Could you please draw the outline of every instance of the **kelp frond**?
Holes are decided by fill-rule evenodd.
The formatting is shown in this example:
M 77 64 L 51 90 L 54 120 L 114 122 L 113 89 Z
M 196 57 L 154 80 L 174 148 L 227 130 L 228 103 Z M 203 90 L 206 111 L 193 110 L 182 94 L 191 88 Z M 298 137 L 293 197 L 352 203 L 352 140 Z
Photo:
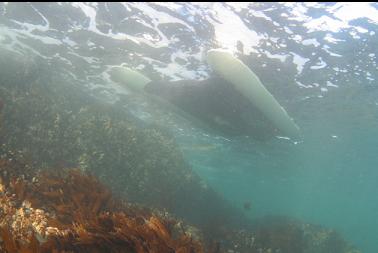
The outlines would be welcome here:
M 0 245 L 1 252 L 12 253 L 20 252 L 24 253 L 71 252 L 120 252 L 153 253 L 175 252 L 180 253 L 200 253 L 205 252 L 200 242 L 183 233 L 178 237 L 172 235 L 172 220 L 166 220 L 153 212 L 121 203 L 113 198 L 109 189 L 104 186 L 93 176 L 76 169 L 68 169 L 57 172 L 49 172 L 31 173 L 30 168 L 27 176 L 17 172 L 24 171 L 26 165 L 7 159 L 0 159 L 1 190 L 0 203 L 2 209 L 0 233 L 1 240 Z

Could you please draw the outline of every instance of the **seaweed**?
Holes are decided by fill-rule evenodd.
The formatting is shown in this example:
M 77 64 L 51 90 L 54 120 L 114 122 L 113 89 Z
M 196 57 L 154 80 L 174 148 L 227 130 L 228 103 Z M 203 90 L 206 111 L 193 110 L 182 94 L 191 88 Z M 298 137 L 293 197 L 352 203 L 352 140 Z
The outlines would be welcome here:
M 141 208 L 113 197 L 109 189 L 105 186 L 94 176 L 76 169 L 37 171 L 25 175 L 16 173 L 23 171 L 26 165 L 11 159 L 0 159 L 1 187 L 0 203 L 1 207 L 0 238 L 1 236 L 0 250 L 7 253 L 20 252 L 42 252 L 122 252 L 151 253 L 159 252 L 200 253 L 204 252 L 202 243 L 183 231 L 174 231 L 177 220 L 165 218 L 160 214 L 146 208 Z
M 4 152 L 4 144 L 1 148 L 0 162 L 0 252 L 9 253 L 45 253 L 49 252 L 64 253 L 102 252 L 119 253 L 202 253 L 206 252 L 213 253 L 231 252 L 266 253 L 274 252 L 291 253 L 313 252 L 320 253 L 330 252 L 335 253 L 355 253 L 359 252 L 343 240 L 336 231 L 305 223 L 286 217 L 266 217 L 251 224 L 249 229 L 232 229 L 224 221 L 214 219 L 208 222 L 206 228 L 201 231 L 187 224 L 168 213 L 135 204 L 113 196 L 112 192 L 93 175 L 78 169 L 55 169 L 39 170 L 20 152 Z

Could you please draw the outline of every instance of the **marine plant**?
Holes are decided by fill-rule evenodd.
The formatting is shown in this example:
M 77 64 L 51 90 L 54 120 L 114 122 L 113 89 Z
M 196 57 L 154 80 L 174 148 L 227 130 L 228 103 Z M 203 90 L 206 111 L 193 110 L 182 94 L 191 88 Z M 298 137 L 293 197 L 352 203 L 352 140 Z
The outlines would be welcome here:
M 121 252 L 172 252 L 187 253 L 204 252 L 202 244 L 181 229 L 177 230 L 178 221 L 164 216 L 158 212 L 132 205 L 112 196 L 111 192 L 93 176 L 76 169 L 66 169 L 58 171 L 37 171 L 27 164 L 12 158 L 9 155 L 0 159 L 0 173 L 1 177 L 0 186 L 0 238 L 1 236 L 0 251 L 9 253 L 18 252 L 24 253 L 29 252 Z

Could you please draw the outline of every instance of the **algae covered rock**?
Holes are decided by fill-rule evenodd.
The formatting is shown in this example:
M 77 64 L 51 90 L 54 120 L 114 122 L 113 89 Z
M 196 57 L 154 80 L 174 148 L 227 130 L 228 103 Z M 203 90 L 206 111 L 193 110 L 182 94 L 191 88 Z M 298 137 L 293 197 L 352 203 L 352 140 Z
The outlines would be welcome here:
M 67 235 L 62 232 L 69 225 L 62 221 L 80 221 L 93 218 L 92 212 L 104 214 L 92 223 L 71 227 L 71 237 L 76 243 L 97 242 L 94 225 L 101 231 L 113 231 L 115 219 L 124 222 L 122 229 L 130 222 L 144 231 L 144 239 L 155 233 L 149 248 L 155 248 L 156 239 L 164 249 L 160 251 L 136 250 L 136 252 L 170 252 L 174 244 L 178 252 L 201 252 L 201 248 L 195 242 L 191 251 L 179 251 L 181 246 L 203 239 L 209 246 L 209 252 L 304 253 L 358 253 L 336 231 L 286 218 L 268 218 L 252 223 L 238 210 L 232 207 L 198 177 L 185 161 L 170 133 L 158 126 L 141 122 L 121 107 L 102 102 L 90 96 L 84 90 L 60 78 L 57 72 L 35 59 L 25 60 L 21 57 L 13 57 L 11 53 L 6 53 L 0 60 L 0 65 L 13 66 L 0 74 L 0 103 L 2 107 L 0 122 L 0 168 L 5 168 L 9 160 L 4 159 L 7 150 L 12 150 L 13 154 L 31 162 L 32 166 L 16 166 L 1 175 L 0 192 L 4 193 L 10 189 L 13 194 L 3 194 L 2 205 L 10 216 L 1 216 L 0 222 L 5 222 L 1 232 L 2 242 L 16 252 L 17 246 L 12 235 L 25 236 L 37 253 L 37 244 L 48 240 L 46 233 L 65 239 Z M 114 205 L 109 210 L 109 190 L 117 197 L 124 198 L 135 205 L 140 204 L 159 210 L 160 215 L 155 216 L 143 214 L 141 220 L 134 216 L 131 220 L 124 216 L 117 214 L 110 217 L 106 212 L 120 208 Z M 94 174 L 111 189 L 94 186 L 81 176 L 82 171 Z M 164 218 L 167 212 L 183 219 L 191 225 L 183 223 L 163 224 L 157 217 Z M 33 168 L 56 173 L 60 177 L 38 176 Z M 31 233 L 26 227 L 31 217 L 38 218 Z M 81 189 L 73 198 L 64 198 L 65 193 Z M 125 242 L 137 232 L 130 230 L 123 238 Z M 87 215 L 73 211 L 67 203 L 71 203 Z M 11 221 L 17 231 L 3 229 L 10 225 L 4 221 Z M 79 170 L 65 174 L 65 168 L 79 167 Z M 101 242 L 108 246 L 110 238 L 104 235 Z M 37 200 L 48 198 L 51 207 Z M 175 237 L 183 234 L 188 235 L 181 241 Z M 60 213 L 59 223 L 53 213 Z M 37 185 L 42 180 L 49 182 L 44 185 Z M 12 67 L 17 69 L 16 75 L 11 71 Z M 138 239 L 134 245 L 143 245 Z M 40 187 L 30 191 L 29 187 Z M 34 197 L 29 195 L 34 192 Z
M 125 196 L 128 200 L 167 210 L 201 225 L 214 220 L 223 221 L 228 217 L 228 223 L 243 224 L 244 216 L 229 206 L 195 174 L 184 160 L 172 136 L 162 128 L 142 123 L 122 108 L 107 104 L 90 96 L 82 89 L 60 78 L 59 74 L 51 68 L 42 64 L 39 68 L 41 73 L 36 79 L 20 78 L 16 80 L 7 77 L 5 72 L 0 78 L 0 98 L 4 105 L 0 141 L 13 150 L 20 150 L 41 168 L 52 168 L 77 167 L 94 173 L 117 194 Z M 1 63 L 12 62 L 11 66 L 29 66 L 37 63 L 33 61 L 27 64 L 17 57 L 9 57 Z
M 195 238 L 187 229 L 188 226 L 180 225 L 181 230 L 173 229 L 182 222 L 162 215 L 147 208 L 142 208 L 112 197 L 110 191 L 93 176 L 76 169 L 68 169 L 52 171 L 38 171 L 34 166 L 27 163 L 17 154 L 5 151 L 5 146 L 1 146 L 2 156 L 0 160 L 0 251 L 8 253 L 25 252 L 39 253 L 50 252 L 121 252 L 128 253 L 135 252 L 139 253 L 158 252 L 187 252 L 200 253 L 205 252 L 200 237 Z

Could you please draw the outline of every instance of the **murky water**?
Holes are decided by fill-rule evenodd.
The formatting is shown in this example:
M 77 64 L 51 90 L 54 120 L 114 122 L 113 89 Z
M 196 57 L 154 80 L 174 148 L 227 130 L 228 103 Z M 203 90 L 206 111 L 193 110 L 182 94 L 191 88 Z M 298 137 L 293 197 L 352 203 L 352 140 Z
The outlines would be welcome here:
M 3 64 L 3 86 L 5 76 L 9 74 L 8 81 L 25 75 L 25 82 L 38 81 L 70 84 L 70 92 L 82 97 L 88 96 L 128 114 L 136 125 L 157 125 L 172 135 L 186 161 L 198 175 L 236 208 L 250 218 L 257 218 L 269 215 L 288 216 L 335 229 L 350 242 L 365 253 L 375 253 L 378 248 L 378 203 L 376 199 L 378 192 L 377 150 L 378 146 L 378 87 L 377 81 L 378 5 L 374 3 L 350 4 L 346 3 L 43 3 L 0 3 L 0 45 L 2 51 L 7 50 L 26 62 L 24 67 L 8 71 Z M 214 48 L 223 48 L 230 51 L 256 73 L 265 86 L 300 128 L 303 139 L 294 143 L 279 134 L 260 139 L 255 138 L 265 133 L 232 135 L 223 134 L 210 126 L 203 127 L 197 118 L 188 117 L 185 110 L 134 92 L 111 79 L 110 69 L 123 64 L 152 80 L 168 83 L 181 80 L 203 81 L 215 75 L 205 59 L 206 52 Z M 225 121 L 214 119 L 221 125 Z M 244 204 L 249 203 L 246 211 Z M 219 100 L 225 99 L 221 94 Z

